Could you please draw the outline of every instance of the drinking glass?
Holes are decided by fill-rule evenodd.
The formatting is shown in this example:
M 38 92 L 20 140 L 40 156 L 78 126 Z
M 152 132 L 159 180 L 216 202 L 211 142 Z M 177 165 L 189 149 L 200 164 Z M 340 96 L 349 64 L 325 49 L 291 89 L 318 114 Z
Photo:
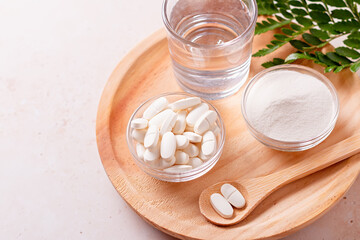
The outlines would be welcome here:
M 239 90 L 246 80 L 248 76 L 251 58 L 252 43 L 257 16 L 257 7 L 256 0 L 164 0 L 162 10 L 163 21 L 168 33 L 168 42 L 174 73 L 177 81 L 184 91 L 194 94 L 206 99 L 219 99 L 233 94 Z

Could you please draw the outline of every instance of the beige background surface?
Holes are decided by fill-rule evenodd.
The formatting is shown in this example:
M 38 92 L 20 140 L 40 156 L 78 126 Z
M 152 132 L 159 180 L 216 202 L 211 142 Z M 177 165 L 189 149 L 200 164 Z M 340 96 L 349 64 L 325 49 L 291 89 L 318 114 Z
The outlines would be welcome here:
M 0 163 L 0 239 L 172 239 L 146 223 L 131 210 L 113 188 L 104 171 L 97 152 L 95 137 L 95 120 L 98 102 L 103 88 L 111 72 L 124 55 L 141 40 L 162 26 L 160 14 L 161 0 L 144 1 L 102 0 L 54 0 L 50 1 L 0 0 L 0 152 L 2 157 Z M 337 205 L 321 218 L 309 226 L 284 239 L 290 240 L 321 239 L 360 239 L 360 177 L 348 193 Z

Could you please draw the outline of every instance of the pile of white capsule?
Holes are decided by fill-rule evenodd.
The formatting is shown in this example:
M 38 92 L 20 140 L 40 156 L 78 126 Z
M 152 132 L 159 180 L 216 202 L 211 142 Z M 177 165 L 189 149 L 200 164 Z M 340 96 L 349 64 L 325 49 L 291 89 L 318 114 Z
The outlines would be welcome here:
M 162 169 L 166 172 L 171 173 L 181 173 L 198 167 L 208 160 L 213 157 L 217 150 L 217 137 L 220 133 L 220 129 L 216 122 L 217 118 L 217 113 L 209 109 L 209 105 L 203 102 L 197 97 L 190 97 L 178 100 L 170 104 L 166 97 L 160 97 L 150 104 L 144 112 L 141 118 L 136 118 L 131 121 L 130 125 L 132 129 L 131 134 L 132 138 L 136 141 L 136 152 L 138 157 L 142 160 L 150 167 L 156 169 Z

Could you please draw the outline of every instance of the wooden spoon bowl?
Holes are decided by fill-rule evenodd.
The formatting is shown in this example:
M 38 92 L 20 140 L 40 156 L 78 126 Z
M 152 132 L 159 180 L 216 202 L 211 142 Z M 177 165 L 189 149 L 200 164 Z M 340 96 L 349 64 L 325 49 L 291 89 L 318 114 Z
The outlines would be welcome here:
M 250 213 L 248 209 L 250 208 L 254 199 L 251 194 L 249 195 L 246 189 L 240 182 L 236 181 L 229 182 L 224 180 L 224 182 L 220 182 L 213 185 L 205 189 L 201 194 L 199 198 L 199 205 L 201 213 L 205 216 L 207 220 L 214 224 L 222 226 L 226 226 L 231 225 L 235 222 L 241 221 L 243 219 Z M 210 196 L 214 193 L 220 193 L 220 188 L 224 183 L 229 183 L 238 189 L 242 194 L 246 200 L 246 204 L 243 208 L 239 209 L 234 208 L 234 214 L 232 218 L 227 219 L 220 216 L 213 208 L 210 202 Z
M 350 157 L 360 152 L 360 136 L 355 135 L 323 150 L 312 156 L 292 166 L 272 174 L 256 178 L 221 182 L 214 184 L 202 191 L 199 198 L 199 205 L 202 215 L 209 221 L 214 224 L 222 226 L 229 226 L 238 223 L 245 218 L 269 195 L 281 187 L 289 183 L 309 175 Z M 220 193 L 220 188 L 225 183 L 229 183 L 238 189 L 245 198 L 246 204 L 243 208 L 239 209 L 234 208 L 234 212 L 233 217 L 227 219 L 220 216 L 211 206 L 210 199 L 211 194 L 216 193 Z

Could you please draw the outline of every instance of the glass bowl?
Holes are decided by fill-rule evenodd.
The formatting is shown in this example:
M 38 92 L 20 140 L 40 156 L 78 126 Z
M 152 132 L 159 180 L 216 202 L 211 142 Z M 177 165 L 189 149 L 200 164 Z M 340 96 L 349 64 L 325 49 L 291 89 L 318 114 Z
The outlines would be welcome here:
M 247 85 L 244 91 L 242 98 L 242 113 L 248 128 L 251 134 L 259 141 L 265 145 L 271 148 L 278 150 L 290 152 L 301 151 L 306 150 L 315 146 L 320 143 L 329 136 L 333 129 L 336 123 L 339 113 L 339 103 L 336 91 L 333 85 L 325 76 L 318 72 L 310 68 L 299 65 L 291 64 L 287 64 L 269 68 L 262 71 L 252 78 Z M 283 141 L 272 138 L 264 134 L 256 129 L 251 122 L 248 116 L 247 111 L 247 101 L 249 94 L 253 89 L 254 85 L 261 79 L 269 73 L 280 70 L 288 70 L 295 71 L 312 76 L 316 78 L 324 84 L 329 90 L 331 94 L 333 102 L 334 109 L 332 118 L 325 129 L 319 134 L 316 137 L 302 141 Z
M 143 113 L 152 102 L 161 97 L 166 97 L 170 104 L 180 99 L 190 97 L 194 97 L 196 96 L 187 93 L 177 92 L 171 93 L 165 93 L 151 98 L 147 100 L 138 107 L 132 115 L 128 123 L 126 135 L 128 147 L 134 159 L 136 164 L 147 174 L 155 178 L 163 181 L 172 182 L 183 182 L 193 180 L 203 175 L 209 171 L 216 164 L 220 157 L 222 153 L 225 140 L 225 130 L 223 122 L 219 113 L 213 105 L 206 101 L 202 99 L 200 100 L 205 103 L 209 105 L 209 110 L 212 110 L 216 112 L 217 116 L 216 124 L 219 126 L 220 132 L 217 136 L 217 148 L 215 154 L 208 160 L 198 167 L 185 172 L 179 173 L 171 173 L 158 169 L 152 168 L 148 165 L 141 159 L 137 156 L 136 149 L 136 141 L 132 138 L 131 133 L 132 129 L 130 125 L 131 121 L 135 118 L 143 117 L 142 116 Z

